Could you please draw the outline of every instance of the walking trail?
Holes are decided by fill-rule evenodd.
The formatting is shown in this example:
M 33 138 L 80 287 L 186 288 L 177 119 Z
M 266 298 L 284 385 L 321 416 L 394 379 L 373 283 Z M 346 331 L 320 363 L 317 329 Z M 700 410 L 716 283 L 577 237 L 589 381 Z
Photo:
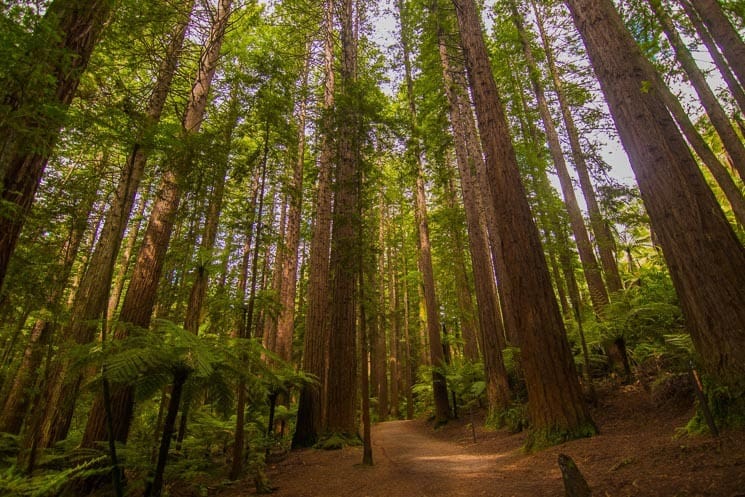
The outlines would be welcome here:
M 374 467 L 360 466 L 362 450 L 358 446 L 337 451 L 304 450 L 293 452 L 285 461 L 269 467 L 268 473 L 277 490 L 276 497 L 462 497 L 480 496 L 499 497 L 557 497 L 565 495 L 556 458 L 561 452 L 571 456 L 585 476 L 596 497 L 638 496 L 681 496 L 745 497 L 745 433 L 741 431 L 728 432 L 718 440 L 705 436 L 684 436 L 676 435 L 692 414 L 691 407 L 653 405 L 645 392 L 638 388 L 628 387 L 603 399 L 593 415 L 602 433 L 596 437 L 574 441 L 533 454 L 522 453 L 525 435 L 479 429 L 474 443 L 468 417 L 450 423 L 437 432 L 424 420 L 386 422 L 374 425 L 372 434 Z M 253 495 L 252 483 L 247 480 L 221 492 L 219 497 L 241 497 Z

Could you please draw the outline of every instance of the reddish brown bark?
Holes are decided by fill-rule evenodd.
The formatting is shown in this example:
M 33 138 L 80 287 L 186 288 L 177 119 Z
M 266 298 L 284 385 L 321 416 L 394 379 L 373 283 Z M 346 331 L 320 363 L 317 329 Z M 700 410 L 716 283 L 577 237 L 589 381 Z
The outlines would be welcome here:
M 654 83 L 648 89 L 642 82 L 657 81 L 653 66 L 643 57 L 610 0 L 567 0 L 574 20 L 582 36 L 637 179 L 646 208 L 668 265 L 695 346 L 708 372 L 739 395 L 745 388 L 745 250 L 732 231 L 690 152 L 665 108 L 659 90 Z
M 329 302 L 328 289 L 332 193 L 330 185 L 331 161 L 333 157 L 331 111 L 334 105 L 335 80 L 334 75 L 334 40 L 333 17 L 334 1 L 327 0 L 325 7 L 324 73 L 325 75 L 323 108 L 324 116 L 321 126 L 321 152 L 319 160 L 319 176 L 317 181 L 315 222 L 313 226 L 309 259 L 308 298 L 305 326 L 303 370 L 315 376 L 320 384 L 304 386 L 300 394 L 296 427 L 292 443 L 293 447 L 311 446 L 316 442 L 323 426 L 323 411 L 325 404 L 326 353 L 328 345 L 328 315 Z
M 1 201 L 8 204 L 3 208 L 4 215 L 0 216 L 0 289 L 3 283 L 9 263 L 48 160 L 54 149 L 65 114 L 76 92 L 80 79 L 87 67 L 94 48 L 99 40 L 115 2 L 111 0 L 54 0 L 49 6 L 30 42 L 32 47 L 23 60 L 24 69 L 38 77 L 27 78 L 27 74 L 17 79 L 24 87 L 3 89 L 2 102 L 10 108 L 0 131 L 4 141 L 0 155 L 0 176 L 2 180 Z
M 504 298 L 508 305 L 507 312 L 512 312 L 518 338 L 529 399 L 529 413 L 531 421 L 531 444 L 542 445 L 594 433 L 594 427 L 582 396 L 560 313 L 553 291 L 537 228 L 534 224 L 521 179 L 505 116 L 493 77 L 474 0 L 454 0 L 476 112 L 490 186 L 489 199 L 494 205 L 498 220 L 499 238 L 501 243 L 500 266 L 508 270 L 500 273 Z

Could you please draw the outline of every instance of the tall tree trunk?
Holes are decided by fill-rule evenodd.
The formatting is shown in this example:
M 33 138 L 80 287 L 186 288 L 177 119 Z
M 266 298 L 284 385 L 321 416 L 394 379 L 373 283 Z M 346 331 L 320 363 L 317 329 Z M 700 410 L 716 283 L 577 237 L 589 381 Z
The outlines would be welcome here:
M 302 208 L 303 179 L 305 160 L 305 144 L 308 79 L 310 70 L 311 44 L 307 43 L 306 56 L 303 72 L 300 93 L 298 97 L 297 112 L 298 127 L 296 156 L 294 163 L 292 180 L 288 194 L 289 211 L 287 217 L 285 236 L 278 255 L 281 259 L 280 312 L 277 325 L 277 344 L 276 351 L 283 360 L 288 361 L 292 360 L 292 349 L 297 286 L 298 253 L 300 242 L 300 232 Z
M 12 213 L 0 216 L 0 289 L 3 283 L 10 258 L 13 253 L 48 160 L 54 149 L 67 110 L 75 94 L 82 75 L 87 67 L 94 48 L 98 42 L 115 3 L 113 0 L 56 0 L 50 3 L 30 42 L 26 55 L 22 60 L 23 70 L 38 76 L 31 78 L 17 76 L 23 87 L 15 88 L 13 84 L 3 89 L 0 98 L 10 111 L 2 121 L 0 133 L 5 142 L 0 147 L 0 177 L 2 181 L 1 201 L 8 204 L 2 210 L 12 209 Z
M 438 34 L 439 50 L 454 139 L 457 166 L 460 174 L 460 181 L 466 217 L 469 246 L 472 262 L 483 358 L 487 383 L 487 396 L 489 404 L 490 416 L 506 408 L 510 401 L 510 388 L 501 352 L 506 346 L 503 326 L 500 314 L 496 284 L 488 244 L 482 206 L 483 198 L 478 192 L 477 180 L 475 176 L 476 162 L 483 161 L 481 156 L 472 156 L 467 145 L 469 130 L 475 127 L 462 67 L 453 67 L 447 49 L 444 33 L 440 27 Z
M 676 30 L 672 21 L 659 0 L 647 0 L 675 52 L 677 58 L 687 75 L 689 80 L 696 92 L 712 124 L 716 130 L 733 165 L 741 177 L 745 180 L 745 146 L 732 125 L 724 109 L 709 86 L 703 73 L 696 64 L 692 55 Z
M 648 90 L 642 82 L 657 81 L 653 67 L 642 55 L 610 0 L 567 0 L 570 10 L 584 41 L 637 179 L 652 225 L 661 245 L 695 346 L 707 371 L 723 384 L 730 386 L 735 396 L 745 391 L 745 251 L 733 232 L 664 105 L 659 90 L 654 83 Z
M 29 406 L 38 402 L 42 365 L 45 355 L 58 328 L 58 323 L 45 319 L 37 319 L 30 333 L 28 342 L 10 388 L 5 394 L 4 404 L 0 405 L 0 431 L 19 435 Z M 59 268 L 53 278 L 52 289 L 47 299 L 47 305 L 53 314 L 57 313 L 70 277 L 71 272 L 80 248 L 96 198 L 95 189 L 81 201 L 73 216 L 71 229 L 62 252 L 62 258 Z
M 429 359 L 433 369 L 432 373 L 435 419 L 436 424 L 446 423 L 450 415 L 447 387 L 445 376 L 437 369 L 445 366 L 440 330 L 439 306 L 436 294 L 429 231 L 421 147 L 418 129 L 417 109 L 414 97 L 407 26 L 404 19 L 406 14 L 403 0 L 398 0 L 397 5 L 401 24 L 400 29 L 403 52 L 409 114 L 409 125 L 411 137 L 407 146 L 411 151 L 415 162 L 415 171 L 414 209 L 417 228 L 419 255 L 418 265 L 421 273 L 425 306 L 427 334 L 429 341 Z
M 514 0 L 510 0 L 510 5 L 520 41 L 528 68 L 529 75 L 536 98 L 539 112 L 547 139 L 549 150 L 560 184 L 570 223 L 579 254 L 594 310 L 598 316 L 602 316 L 605 308 L 610 302 L 600 268 L 594 253 L 577 199 L 561 146 L 560 139 L 549 108 L 540 78 L 540 71 L 533 55 L 529 40 L 523 24 L 522 16 Z
M 545 30 L 542 16 L 538 9 L 536 2 L 531 0 L 540 34 L 548 68 L 553 82 L 554 88 L 568 136 L 575 168 L 577 172 L 581 189 L 587 205 L 592 230 L 598 249 L 607 287 L 611 293 L 617 292 L 623 289 L 614 250 L 615 243 L 607 221 L 603 218 L 595 192 L 590 178 L 589 169 L 581 145 L 580 136 L 565 94 L 564 85 L 556 65 L 550 40 Z
M 521 180 L 504 113 L 493 77 L 474 0 L 453 0 L 456 9 L 475 106 L 490 184 L 490 201 L 494 204 L 499 222 L 499 235 L 502 245 L 500 266 L 510 270 L 501 272 L 504 298 L 508 305 L 508 312 L 513 312 L 528 393 L 531 431 L 528 447 L 536 447 L 594 433 L 595 428 L 582 397 L 573 360 L 538 235 Z
M 384 208 L 384 196 L 380 193 L 378 211 L 379 215 L 378 222 L 378 245 L 377 268 L 372 267 L 368 278 L 377 296 L 377 308 L 373 308 L 374 312 L 371 321 L 373 332 L 372 336 L 373 362 L 371 371 L 375 371 L 373 377 L 378 399 L 378 421 L 385 421 L 388 417 L 390 411 L 388 373 L 388 362 L 389 352 L 386 334 L 388 319 L 384 311 L 387 307 L 386 297 L 385 270 L 385 225 L 383 216 Z M 395 352 L 390 350 L 391 355 Z
M 330 294 L 332 299 L 330 320 L 331 332 L 329 346 L 327 411 L 326 432 L 354 436 L 357 432 L 356 414 L 357 378 L 356 342 L 357 338 L 357 253 L 360 238 L 359 227 L 360 221 L 359 216 L 360 174 L 357 151 L 358 141 L 358 120 L 356 104 L 353 94 L 356 83 L 357 45 L 354 29 L 353 0 L 342 0 L 339 5 L 341 49 L 341 94 L 346 97 L 337 102 L 335 115 L 337 132 L 337 162 L 336 166 L 330 267 L 331 277 Z
M 713 61 L 740 109 L 741 112 L 745 112 L 745 84 L 742 85 L 738 82 L 726 60 L 717 47 L 715 42 L 711 34 L 703 23 L 700 17 L 688 0 L 678 0 L 693 25 L 707 49 Z
M 717 157 L 698 131 L 678 99 L 659 76 L 657 80 L 661 97 L 665 105 L 677 123 L 682 133 L 694 151 L 709 170 L 730 204 L 735 218 L 741 225 L 745 225 L 745 198 L 729 170 Z
M 321 147 L 315 204 L 316 208 L 310 246 L 307 307 L 305 323 L 303 366 L 304 371 L 315 376 L 319 383 L 315 385 L 305 385 L 301 391 L 299 399 L 296 427 L 292 442 L 292 447 L 305 447 L 314 445 L 323 427 L 323 412 L 325 403 L 326 354 L 329 338 L 328 318 L 329 300 L 328 291 L 332 192 L 330 183 L 331 179 L 331 163 L 333 152 L 331 112 L 334 106 L 335 81 L 334 76 L 334 31 L 333 22 L 334 0 L 326 0 L 325 7 L 324 76 L 325 74 L 323 113 L 321 125 Z
M 361 404 L 361 417 L 363 428 L 363 453 L 362 464 L 366 466 L 373 466 L 373 458 L 371 432 L 370 405 L 370 387 L 369 368 L 370 348 L 367 329 L 366 303 L 364 293 L 364 262 L 360 264 L 359 276 L 360 308 L 359 314 L 360 316 L 360 327 L 361 357 L 362 361 L 360 374 Z
M 261 178 L 254 200 L 258 199 L 258 206 L 254 220 L 255 230 L 253 252 L 252 257 L 250 250 L 250 236 L 247 241 L 243 262 L 243 271 L 241 276 L 240 291 L 241 298 L 245 298 L 248 278 L 248 258 L 251 257 L 251 268 L 250 287 L 248 291 L 248 301 L 242 325 L 236 337 L 245 339 L 252 338 L 251 329 L 261 330 L 258 320 L 254 327 L 254 316 L 259 266 L 259 253 L 262 240 L 264 204 L 266 189 L 270 128 L 269 120 L 265 124 L 263 157 L 261 167 Z M 233 458 L 230 473 L 230 479 L 235 480 L 239 478 L 243 471 L 244 454 L 246 449 L 245 444 L 245 428 L 244 421 L 246 402 L 246 383 L 242 377 L 238 383 L 238 388 L 236 406 L 236 418 L 235 437 L 232 454 Z
M 400 415 L 399 409 L 400 401 L 400 358 L 399 348 L 401 332 L 400 305 L 400 294 L 398 288 L 397 274 L 393 263 L 391 246 L 387 245 L 385 250 L 387 267 L 388 281 L 388 306 L 392 310 L 389 314 L 388 322 L 391 323 L 390 331 L 389 352 L 388 356 L 390 376 L 390 414 L 393 419 L 398 419 Z M 386 206 L 383 207 L 382 222 L 385 228 L 389 226 L 389 221 Z
M 197 262 L 196 275 L 190 291 L 184 324 L 184 328 L 197 335 L 202 319 L 203 309 L 209 281 L 208 268 L 213 260 L 212 254 L 217 237 L 219 222 L 221 214 L 226 181 L 226 176 L 229 165 L 229 157 L 234 130 L 237 124 L 238 110 L 237 96 L 232 96 L 228 111 L 227 122 L 223 138 L 225 150 L 220 164 L 216 169 L 212 190 L 209 197 L 207 212 L 200 244 L 197 254 Z
M 159 122 L 177 65 L 190 15 L 188 10 L 177 25 L 160 66 L 154 89 L 148 102 L 142 131 L 135 141 L 118 183 L 113 202 L 106 215 L 103 228 L 86 270 L 83 274 L 71 306 L 71 322 L 62 334 L 79 344 L 91 343 L 97 332 L 96 321 L 105 309 L 117 256 L 140 182 L 145 170 L 149 150 L 144 144 L 146 137 Z M 56 373 L 47 387 L 46 402 L 54 409 L 49 411 L 52 418 L 45 421 L 44 428 L 35 432 L 39 446 L 48 447 L 60 440 L 66 438 L 82 378 L 76 373 L 71 373 L 69 364 L 63 363 L 54 366 Z M 70 379 L 70 374 L 78 375 Z
M 470 284 L 466 267 L 465 251 L 461 231 L 456 227 L 452 232 L 452 248 L 456 296 L 462 337 L 464 344 L 463 354 L 466 359 L 472 362 L 479 361 L 479 347 L 476 332 L 478 322 L 475 312 Z M 454 211 L 457 209 L 457 195 L 453 182 L 453 178 L 448 178 L 446 189 L 446 201 L 448 208 Z
M 142 246 L 139 251 L 132 278 L 123 302 L 119 321 L 128 325 L 116 327 L 115 338 L 121 339 L 128 335 L 129 325 L 144 329 L 149 327 L 165 258 L 169 244 L 174 221 L 182 195 L 183 181 L 194 159 L 186 148 L 177 159 L 174 165 L 163 173 L 160 189 L 152 209 Z M 222 42 L 231 10 L 232 0 L 220 0 L 204 53 L 200 61 L 197 77 L 192 87 L 182 123 L 183 139 L 187 141 L 199 132 L 207 104 L 208 93 L 216 70 Z M 112 391 L 112 411 L 114 418 L 114 440 L 126 442 L 132 418 L 134 404 L 133 387 L 119 387 Z M 95 400 L 90 412 L 81 444 L 84 447 L 93 447 L 97 441 L 107 439 L 103 400 L 99 395 Z
M 720 4 L 717 0 L 689 0 L 692 4 L 716 41 L 742 87 L 745 88 L 745 44 L 740 36 L 723 11 Z

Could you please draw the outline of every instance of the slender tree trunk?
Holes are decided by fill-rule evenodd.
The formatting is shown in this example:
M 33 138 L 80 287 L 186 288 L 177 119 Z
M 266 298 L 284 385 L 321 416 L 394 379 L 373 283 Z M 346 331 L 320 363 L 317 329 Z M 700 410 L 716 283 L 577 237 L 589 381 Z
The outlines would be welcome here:
M 189 375 L 189 369 L 180 368 L 173 372 L 174 379 L 167 411 L 163 425 L 162 435 L 156 467 L 153 476 L 153 480 L 147 484 L 144 493 L 145 497 L 160 497 L 164 481 L 164 473 L 169 451 L 171 440 L 175 431 L 176 418 L 178 413 L 184 385 Z
M 745 84 L 741 85 L 737 80 L 732 71 L 729 65 L 717 47 L 715 42 L 712 36 L 691 4 L 688 0 L 678 0 L 702 40 L 718 70 L 739 107 L 741 112 L 745 112 Z
M 361 396 L 362 400 L 361 405 L 362 413 L 361 415 L 363 427 L 363 453 L 362 464 L 366 466 L 373 466 L 373 458 L 371 434 L 370 401 L 369 356 L 370 358 L 366 318 L 366 309 L 364 291 L 364 269 L 360 267 L 359 276 L 360 274 L 360 331 L 361 353 L 362 362 L 361 367 Z
M 11 214 L 0 216 L 0 289 L 3 283 L 10 258 L 13 253 L 48 160 L 53 152 L 66 112 L 76 92 L 80 79 L 87 67 L 94 48 L 98 42 L 115 3 L 113 0 L 55 0 L 49 4 L 45 14 L 32 38 L 21 70 L 38 76 L 34 78 L 18 74 L 18 80 L 23 87 L 17 88 L 12 85 L 3 89 L 1 100 L 10 112 L 0 122 L 0 134 L 4 138 L 0 150 L 0 178 L 2 182 L 2 192 L 0 199 L 6 205 L 3 210 L 13 209 Z
M 386 245 L 386 256 L 388 279 L 388 305 L 392 307 L 388 321 L 391 322 L 388 361 L 389 359 L 390 383 L 390 414 L 393 419 L 398 419 L 400 415 L 399 409 L 400 401 L 400 364 L 399 355 L 400 327 L 400 299 L 395 269 L 393 265 L 391 245 Z M 389 221 L 385 205 L 383 209 L 382 222 L 385 227 L 389 226 Z
M 270 129 L 268 120 L 265 125 L 263 158 L 261 168 L 261 177 L 255 200 L 258 199 L 258 205 L 254 222 L 256 226 L 254 240 L 253 253 L 251 257 L 251 268 L 250 287 L 248 291 L 248 304 L 245 312 L 243 325 L 237 336 L 244 339 L 251 338 L 251 329 L 259 330 L 261 325 L 257 322 L 254 327 L 254 317 L 259 265 L 259 252 L 262 242 L 263 220 L 267 173 Z M 235 438 L 233 448 L 233 459 L 230 474 L 230 480 L 237 480 L 243 472 L 243 465 L 245 450 L 245 429 L 246 385 L 245 381 L 242 377 L 239 381 L 236 405 L 236 419 Z M 248 259 L 250 252 L 249 245 L 246 245 L 240 288 L 240 295 L 245 298 L 248 275 Z
M 605 308 L 610 302 L 600 268 L 594 253 L 577 199 L 561 146 L 560 139 L 550 111 L 542 84 L 539 77 L 540 73 L 531 49 L 527 34 L 524 27 L 522 17 L 515 2 L 511 0 L 510 5 L 515 23 L 528 67 L 528 71 L 537 102 L 539 111 L 548 143 L 549 150 L 560 183 L 572 230 L 579 254 L 594 309 L 597 315 L 602 316 Z
M 305 143 L 308 75 L 310 68 L 311 44 L 307 43 L 306 56 L 301 85 L 301 90 L 298 100 L 297 118 L 298 122 L 297 149 L 293 171 L 293 175 L 288 196 L 289 211 L 287 215 L 287 223 L 281 253 L 281 274 L 280 311 L 277 327 L 277 344 L 276 351 L 283 360 L 288 361 L 292 360 L 292 348 L 295 312 L 295 303 L 297 288 L 298 253 L 300 242 L 300 232 L 302 208 L 303 179 L 305 160 Z
M 583 399 L 560 313 L 553 291 L 546 263 L 521 180 L 504 113 L 492 74 L 474 0 L 454 0 L 463 44 L 490 184 L 490 200 L 494 205 L 499 220 L 502 266 L 510 269 L 502 274 L 501 284 L 510 312 L 515 312 L 514 316 L 529 399 L 529 413 L 531 421 L 531 433 L 528 446 L 536 447 L 594 433 L 595 428 Z
M 165 258 L 182 193 L 182 181 L 194 161 L 188 150 L 184 150 L 174 166 L 163 173 L 160 189 L 152 209 L 142 246 L 139 251 L 132 278 L 123 302 L 119 322 L 145 329 L 149 327 Z M 197 77 L 191 91 L 182 123 L 184 140 L 188 140 L 199 132 L 207 104 L 208 93 L 216 69 L 223 37 L 231 10 L 231 0 L 220 0 L 205 51 L 200 62 Z M 114 439 L 126 443 L 132 418 L 134 400 L 132 387 L 119 387 L 112 392 L 112 410 L 114 417 Z M 105 417 L 101 396 L 95 399 L 87 422 L 81 445 L 85 447 L 93 447 L 97 441 L 106 440 Z M 118 326 L 114 337 L 120 339 L 128 336 L 128 327 Z
M 692 4 L 716 41 L 741 86 L 745 89 L 745 44 L 740 36 L 723 11 L 720 4 L 717 0 L 689 0 Z
M 694 151 L 709 170 L 730 204 L 735 218 L 741 225 L 745 225 L 745 198 L 729 170 L 717 157 L 698 131 L 678 99 L 660 77 L 658 77 L 658 86 L 663 102 L 677 123 L 679 128 Z
M 709 86 L 703 73 L 696 64 L 692 55 L 676 30 L 672 21 L 659 0 L 647 0 L 675 52 L 676 56 L 698 96 L 712 124 L 716 130 L 733 165 L 741 177 L 745 180 L 745 146 L 732 125 L 724 109 Z
M 623 289 L 614 250 L 615 243 L 607 221 L 603 218 L 595 192 L 590 178 L 589 169 L 581 145 L 580 136 L 565 94 L 564 85 L 556 65 L 550 40 L 545 30 L 542 16 L 538 9 L 536 2 L 532 0 L 532 4 L 543 45 L 544 51 L 565 126 L 571 149 L 573 162 L 578 175 L 580 186 L 587 205 L 592 229 L 598 249 L 607 287 L 610 292 L 614 293 Z
M 422 279 L 426 320 L 427 334 L 429 341 L 429 357 L 433 370 L 432 375 L 436 425 L 446 423 L 450 415 L 446 378 L 438 369 L 445 365 L 440 332 L 439 306 L 436 294 L 429 231 L 421 147 L 418 134 L 418 122 L 416 106 L 414 98 L 407 26 L 404 20 L 405 13 L 404 0 L 398 0 L 397 5 L 401 24 L 400 31 L 403 50 L 411 137 L 407 146 L 412 152 L 415 162 L 415 198 L 414 206 L 418 237 L 419 259 L 418 264 Z
M 40 387 L 39 383 L 44 357 L 58 328 L 57 323 L 46 319 L 38 319 L 31 330 L 26 348 L 9 390 L 5 394 L 5 400 L 0 411 L 0 431 L 19 435 L 29 406 L 38 402 L 39 393 L 35 393 Z M 57 308 L 61 302 L 83 239 L 96 198 L 96 187 L 92 193 L 82 200 L 73 219 L 73 225 L 64 248 L 59 269 L 54 278 L 53 288 L 47 300 L 48 307 L 54 313 L 58 312 Z
M 479 345 L 476 336 L 476 330 L 479 326 L 474 307 L 466 265 L 464 245 L 460 230 L 456 226 L 452 231 L 452 248 L 455 284 L 456 284 L 456 298 L 458 306 L 459 318 L 464 346 L 463 352 L 466 359 L 472 362 L 479 361 Z M 446 187 L 446 201 L 448 208 L 454 211 L 457 209 L 457 195 L 452 178 L 449 178 Z
M 159 122 L 176 68 L 190 15 L 187 13 L 177 26 L 160 66 L 154 90 L 148 102 L 143 130 L 131 150 L 114 195 L 114 201 L 107 213 L 103 228 L 86 270 L 83 274 L 71 306 L 71 324 L 62 333 L 79 344 L 86 344 L 93 340 L 97 331 L 95 323 L 107 305 L 106 299 L 109 292 L 117 255 L 147 161 L 147 148 L 142 144 L 145 137 Z M 82 378 L 68 378 L 70 371 L 69 365 L 64 363 L 53 367 L 59 368 L 47 389 L 46 402 L 53 407 L 53 418 L 45 421 L 45 427 L 33 435 L 39 438 L 39 446 L 48 447 L 66 437 Z
M 304 371 L 315 376 L 320 384 L 314 385 L 305 385 L 300 394 L 296 426 L 292 444 L 294 448 L 311 446 L 315 444 L 324 425 L 323 412 L 325 404 L 326 353 L 328 348 L 329 337 L 328 318 L 329 301 L 328 291 L 332 192 L 330 183 L 331 179 L 331 163 L 333 152 L 331 112 L 334 106 L 335 81 L 334 76 L 334 31 L 333 22 L 334 0 L 326 0 L 325 9 L 324 70 L 325 75 L 323 113 L 321 128 L 321 152 L 319 160 L 319 176 L 317 181 L 315 221 L 312 231 L 309 260 L 308 299 L 305 323 L 303 366 Z
M 411 348 L 412 341 L 410 325 L 410 308 L 409 289 L 407 280 L 408 270 L 407 260 L 405 254 L 405 245 L 402 244 L 403 264 L 403 273 L 404 277 L 402 282 L 403 288 L 404 331 L 405 355 L 405 386 L 407 405 L 406 419 L 411 420 L 414 415 L 414 404 L 413 393 L 415 364 L 414 357 Z
M 653 227 L 662 247 L 695 346 L 707 371 L 720 382 L 731 387 L 733 396 L 741 394 L 745 388 L 745 251 L 733 232 L 664 105 L 659 90 L 654 83 L 647 91 L 642 82 L 657 81 L 653 66 L 643 57 L 610 0 L 567 0 L 575 22 L 582 36 L 634 171 Z

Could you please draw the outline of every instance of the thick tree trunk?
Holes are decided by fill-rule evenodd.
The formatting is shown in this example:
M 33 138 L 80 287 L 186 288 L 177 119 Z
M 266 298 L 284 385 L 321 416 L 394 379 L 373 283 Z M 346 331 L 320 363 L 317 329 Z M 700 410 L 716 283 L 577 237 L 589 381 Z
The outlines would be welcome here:
M 338 158 L 335 173 L 334 201 L 330 267 L 331 277 L 330 294 L 332 299 L 330 320 L 331 328 L 328 356 L 328 386 L 326 432 L 354 436 L 357 432 L 356 414 L 357 378 L 356 342 L 357 338 L 357 251 L 359 247 L 359 202 L 360 174 L 356 147 L 358 143 L 358 121 L 356 105 L 352 96 L 356 82 L 357 54 L 357 43 L 354 28 L 353 0 L 342 0 L 340 4 L 341 42 L 341 94 L 346 97 L 337 104 L 336 113 Z
M 472 156 L 468 147 L 469 131 L 475 127 L 462 67 L 453 67 L 448 53 L 443 30 L 439 29 L 438 36 L 440 58 L 453 131 L 457 165 L 460 175 L 460 181 L 466 217 L 470 252 L 472 261 L 482 352 L 487 383 L 487 396 L 491 415 L 508 407 L 510 400 L 510 388 L 502 357 L 502 351 L 506 346 L 492 264 L 490 257 L 482 206 L 483 198 L 479 193 L 475 175 L 476 163 L 483 160 L 481 155 Z
M 709 86 L 703 73 L 696 64 L 692 55 L 676 30 L 672 21 L 659 0 L 647 0 L 675 52 L 677 58 L 687 75 L 715 129 L 720 138 L 725 149 L 740 177 L 745 180 L 745 146 L 732 125 L 724 109 Z
M 533 220 L 521 180 L 504 113 L 492 74 L 474 0 L 454 0 L 463 44 L 490 184 L 490 201 L 494 204 L 499 222 L 499 236 L 502 246 L 500 266 L 509 269 L 503 273 L 501 283 L 509 312 L 513 312 L 528 393 L 531 430 L 528 446 L 536 447 L 594 433 L 595 429 L 582 396 L 562 320 L 552 287 L 538 232 Z
M 694 7 L 716 41 L 717 45 L 721 48 L 722 52 L 742 87 L 745 88 L 745 44 L 740 36 L 723 11 L 718 0 L 689 0 Z
M 143 130 L 133 146 L 117 186 L 113 203 L 107 213 L 101 234 L 86 270 L 83 274 L 71 306 L 71 323 L 62 333 L 79 344 L 86 344 L 93 340 L 97 331 L 96 322 L 108 304 L 107 299 L 117 256 L 140 182 L 147 163 L 148 150 L 143 144 L 144 138 L 159 122 L 176 68 L 190 15 L 189 11 L 178 24 L 160 66 L 154 89 L 148 102 Z M 66 437 L 76 400 L 81 379 L 68 379 L 69 364 L 57 365 L 61 373 L 51 380 L 46 402 L 54 407 L 53 419 L 47 421 L 46 429 L 37 434 L 40 446 L 47 447 Z
M 328 319 L 329 299 L 328 290 L 332 192 L 330 183 L 331 179 L 331 161 L 333 156 L 332 139 L 332 123 L 329 118 L 334 105 L 335 82 L 334 77 L 334 37 L 333 16 L 334 4 L 333 0 L 327 0 L 325 7 L 324 69 L 325 73 L 324 96 L 324 116 L 321 127 L 321 148 L 315 205 L 316 209 L 310 247 L 307 307 L 305 323 L 303 366 L 304 371 L 315 376 L 320 384 L 304 386 L 300 394 L 296 426 L 292 444 L 294 448 L 314 445 L 323 427 L 323 413 L 325 402 L 326 355 L 329 337 Z
M 75 94 L 81 77 L 87 67 L 94 48 L 99 40 L 115 2 L 111 0 L 54 0 L 49 6 L 30 42 L 32 47 L 28 51 L 21 70 L 39 75 L 35 78 L 18 77 L 23 88 L 7 87 L 0 98 L 10 110 L 0 129 L 4 142 L 0 148 L 0 178 L 2 182 L 2 192 L 0 198 L 5 205 L 4 212 L 12 209 L 11 214 L 0 216 L 0 289 L 3 283 L 6 271 L 48 160 L 54 149 L 67 110 Z
M 150 324 L 163 266 L 183 188 L 182 181 L 192 164 L 193 160 L 188 150 L 184 150 L 174 166 L 163 173 L 160 189 L 152 209 L 149 221 L 122 307 L 119 321 L 127 326 L 118 326 L 114 337 L 120 339 L 128 336 L 128 325 L 146 329 Z M 232 0 L 220 0 L 210 33 L 207 47 L 201 59 L 196 80 L 192 87 L 182 123 L 185 141 L 199 132 L 207 104 L 207 99 L 212 79 L 215 73 L 221 46 L 231 9 Z M 114 418 L 114 440 L 126 442 L 132 418 L 133 406 L 133 387 L 120 387 L 112 390 L 112 411 Z M 97 441 L 107 438 L 103 398 L 97 396 L 92 407 L 81 443 L 82 447 L 93 447 Z
M 661 245 L 695 346 L 708 372 L 722 383 L 731 387 L 733 396 L 745 391 L 745 261 L 745 251 L 729 225 L 673 121 L 664 106 L 660 91 L 653 83 L 649 89 L 643 82 L 658 81 L 653 67 L 642 55 L 610 0 L 567 0 L 572 15 L 584 41 L 637 179 L 652 225 Z

